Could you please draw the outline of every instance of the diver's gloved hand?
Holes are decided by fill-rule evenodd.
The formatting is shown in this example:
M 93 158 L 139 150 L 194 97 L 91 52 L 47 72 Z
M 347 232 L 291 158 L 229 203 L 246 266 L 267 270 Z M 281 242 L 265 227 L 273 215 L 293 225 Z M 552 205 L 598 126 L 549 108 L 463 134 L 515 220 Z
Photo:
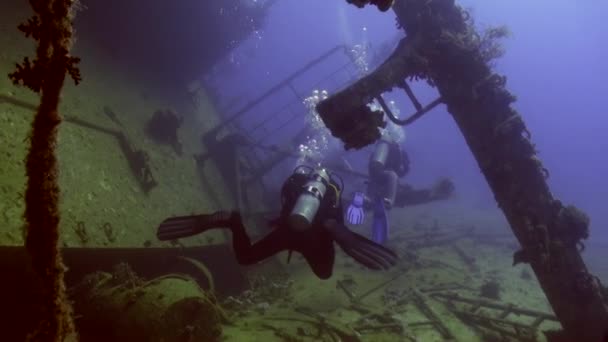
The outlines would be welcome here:
M 365 217 L 363 209 L 364 197 L 363 193 L 359 192 L 354 192 L 353 199 L 347 210 L 346 218 L 348 223 L 355 225 L 359 225 L 363 223 Z
M 324 227 L 332 236 L 334 240 L 343 250 L 347 254 L 359 263 L 368 268 L 375 270 L 385 270 L 393 266 L 397 263 L 398 257 L 396 253 L 391 250 L 349 230 L 349 229 L 332 218 L 324 222 Z
M 435 184 L 432 189 L 432 197 L 435 199 L 446 199 L 450 197 L 453 193 L 455 188 L 453 182 L 450 180 L 446 178 L 447 179 L 442 179 Z

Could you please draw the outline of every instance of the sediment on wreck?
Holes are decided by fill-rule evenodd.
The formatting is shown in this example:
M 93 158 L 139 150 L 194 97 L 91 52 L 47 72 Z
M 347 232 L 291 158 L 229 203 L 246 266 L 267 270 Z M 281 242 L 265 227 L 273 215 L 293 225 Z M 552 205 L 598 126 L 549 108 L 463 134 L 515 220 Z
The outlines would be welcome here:
M 562 337 L 571 340 L 595 342 L 603 340 L 608 324 L 608 305 L 600 283 L 586 268 L 579 251 L 588 234 L 589 217 L 574 206 L 566 206 L 552 196 L 546 180 L 550 175 L 538 158 L 528 130 L 522 118 L 511 106 L 515 98 L 506 88 L 506 77 L 494 72 L 488 62 L 500 52 L 492 40 L 502 34 L 499 30 L 489 31 L 484 35 L 477 32 L 468 13 L 456 5 L 453 0 L 396 0 L 393 9 L 397 15 L 397 22 L 407 35 L 392 56 L 372 73 L 321 103 L 316 108 L 332 133 L 344 141 L 346 148 L 360 148 L 376 140 L 379 135 L 378 128 L 382 125 L 366 105 L 374 98 L 381 99 L 382 93 L 396 87 L 404 88 L 404 81 L 411 79 L 424 80 L 438 89 L 440 97 L 462 133 L 494 195 L 522 247 L 514 256 L 514 263 L 524 262 L 531 265 L 539 282 L 563 328 Z M 369 118 L 362 124 L 353 125 L 353 118 Z

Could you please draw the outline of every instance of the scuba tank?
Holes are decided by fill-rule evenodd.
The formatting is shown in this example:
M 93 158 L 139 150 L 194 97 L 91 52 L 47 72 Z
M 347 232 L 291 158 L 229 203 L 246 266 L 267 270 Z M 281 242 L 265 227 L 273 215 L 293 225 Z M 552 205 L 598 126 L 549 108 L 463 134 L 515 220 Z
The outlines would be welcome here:
M 373 193 L 384 200 L 384 204 L 389 210 L 394 203 L 398 186 L 398 175 L 396 170 L 392 170 L 394 162 L 393 160 L 389 161 L 389 157 L 393 159 L 395 158 L 393 143 L 387 139 L 385 138 L 378 141 L 370 158 L 369 165 L 370 184 L 373 184 L 371 193 Z
M 377 143 L 373 152 L 370 158 L 369 165 L 369 172 L 370 176 L 375 175 L 381 174 L 384 170 L 385 166 L 387 162 L 390 151 L 390 143 L 384 139 L 380 139 Z
M 398 186 L 398 175 L 394 171 L 390 171 L 386 170 L 383 175 L 383 185 L 382 183 L 383 191 L 383 197 L 384 203 L 387 209 L 392 208 L 396 198 Z
M 319 168 L 314 170 L 310 173 L 308 181 L 306 182 L 293 207 L 288 217 L 288 223 L 293 230 L 300 231 L 304 231 L 310 227 L 317 213 L 331 181 L 329 173 L 324 168 Z

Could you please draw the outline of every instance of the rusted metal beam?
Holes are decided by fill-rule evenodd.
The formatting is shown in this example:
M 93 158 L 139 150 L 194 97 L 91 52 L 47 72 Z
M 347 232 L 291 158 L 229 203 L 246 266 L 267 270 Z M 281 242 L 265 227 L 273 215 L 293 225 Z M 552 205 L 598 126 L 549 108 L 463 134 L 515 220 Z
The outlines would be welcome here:
M 505 89 L 506 78 L 493 72 L 489 62 L 496 52 L 495 46 L 477 33 L 468 18 L 468 13 L 456 5 L 453 0 L 396 0 L 393 9 L 397 15 L 397 21 L 407 35 L 390 58 L 375 71 L 319 104 L 317 108 L 327 127 L 345 143 L 345 148 L 361 148 L 377 140 L 382 122 L 382 114 L 368 109 L 367 104 L 373 99 L 401 83 L 405 79 L 423 79 L 438 89 L 441 98 L 463 135 L 522 248 L 513 258 L 530 264 L 555 313 L 563 327 L 565 340 L 571 340 L 595 342 L 603 339 L 608 329 L 608 305 L 599 280 L 588 272 L 578 249 L 580 242 L 588 237 L 589 218 L 574 206 L 565 206 L 551 194 L 546 181 L 548 173 L 536 155 L 535 147 L 530 140 L 530 135 L 522 118 L 511 106 L 516 98 Z

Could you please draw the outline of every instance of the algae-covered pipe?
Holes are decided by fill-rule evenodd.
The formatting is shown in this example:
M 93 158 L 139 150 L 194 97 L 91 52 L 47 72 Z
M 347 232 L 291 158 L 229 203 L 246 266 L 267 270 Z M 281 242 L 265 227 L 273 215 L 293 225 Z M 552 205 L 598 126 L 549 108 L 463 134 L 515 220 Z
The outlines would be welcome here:
M 31 315 L 38 323 L 34 331 L 28 336 L 28 340 L 43 341 L 56 341 L 75 340 L 76 336 L 70 304 L 67 300 L 64 281 L 65 270 L 59 250 L 59 189 L 57 177 L 57 161 L 55 153 L 57 130 L 61 120 L 58 110 L 61 92 L 66 74 L 70 74 L 77 84 L 80 80 L 80 74 L 75 65 L 80 60 L 69 55 L 72 42 L 72 7 L 74 0 L 31 1 L 34 16 L 18 27 L 27 37 L 31 37 L 38 42 L 35 59 L 31 61 L 26 57 L 22 63 L 17 65 L 17 70 L 9 76 L 15 84 L 22 84 L 41 95 L 40 103 L 33 121 L 29 139 L 30 146 L 26 159 L 27 183 L 25 194 L 25 245 L 31 260 L 31 266 L 37 276 L 41 292 L 40 315 Z

